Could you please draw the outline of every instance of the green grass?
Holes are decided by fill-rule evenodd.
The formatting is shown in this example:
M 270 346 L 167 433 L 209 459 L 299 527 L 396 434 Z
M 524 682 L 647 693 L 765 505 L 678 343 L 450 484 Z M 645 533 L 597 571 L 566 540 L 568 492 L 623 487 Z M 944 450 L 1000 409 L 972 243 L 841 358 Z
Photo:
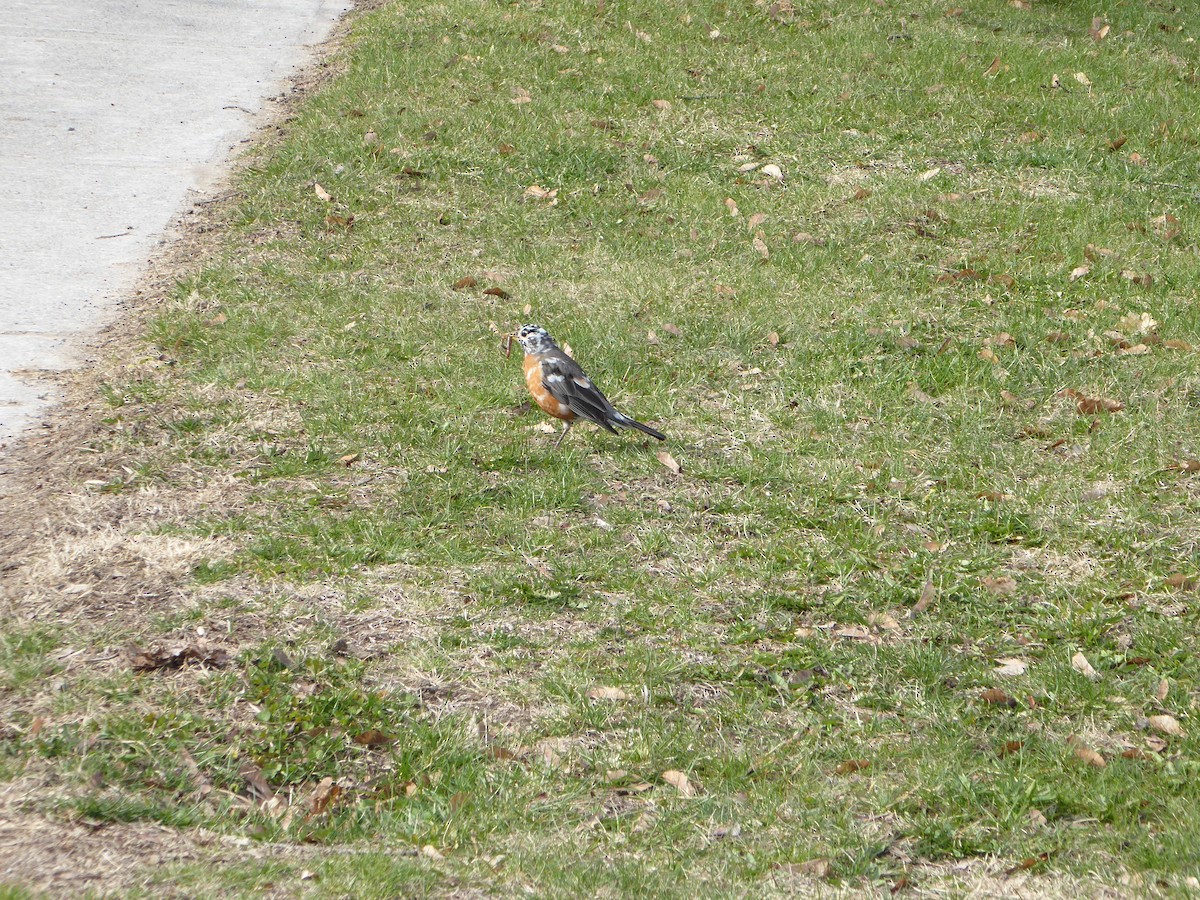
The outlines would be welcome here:
M 39 732 L 5 741 L 5 770 L 49 764 L 64 787 L 52 810 L 103 822 L 150 821 L 260 840 L 304 854 L 221 867 L 179 865 L 154 877 L 194 894 L 254 893 L 267 883 L 316 896 L 490 893 L 759 896 L 827 888 L 1008 891 L 1023 860 L 1044 893 L 1187 891 L 1200 870 L 1197 596 L 1168 579 L 1200 572 L 1200 476 L 1178 466 L 1200 455 L 1200 315 L 1197 299 L 1197 13 L 1182 4 L 934 2 L 624 3 L 452 3 L 388 5 L 359 17 L 338 59 L 344 70 L 304 104 L 240 178 L 216 253 L 189 270 L 149 330 L 147 355 L 173 364 L 114 369 L 99 393 L 105 425 L 92 448 L 121 463 L 94 491 L 196 497 L 187 516 L 159 523 L 160 539 L 214 540 L 214 555 L 195 561 L 186 607 L 129 621 L 142 643 L 191 636 L 198 622 L 234 658 L 212 673 L 70 672 Z M 576 428 L 556 453 L 496 335 L 525 320 L 546 324 L 623 410 L 666 431 L 683 475 L 672 475 L 641 436 Z M 55 642 L 121 645 L 104 631 L 5 637 L 3 689 L 32 704 Z M 256 765 L 281 799 L 272 811 L 247 800 L 243 764 Z M 1120 412 L 1081 414 L 1070 391 L 1123 403 Z M 1175 716 L 1184 736 L 1146 730 L 1152 715 Z M 342 789 L 326 808 L 310 799 L 326 777 Z M 831 862 L 823 880 L 794 867 L 819 856 Z M 663 781 L 668 770 L 688 773 L 692 797 Z M 524 196 L 533 184 L 558 191 L 555 204 Z M 626 699 L 592 700 L 594 687 L 620 687 Z M 1097 669 L 1094 681 L 1071 666 L 1078 651 Z M 1097 14 L 1112 26 L 1102 41 L 1087 32 Z M 1016 658 L 1027 671 L 998 676 L 998 661 Z M 908 616 L 929 582 L 933 604 Z M 1139 334 L 1131 313 L 1158 323 Z

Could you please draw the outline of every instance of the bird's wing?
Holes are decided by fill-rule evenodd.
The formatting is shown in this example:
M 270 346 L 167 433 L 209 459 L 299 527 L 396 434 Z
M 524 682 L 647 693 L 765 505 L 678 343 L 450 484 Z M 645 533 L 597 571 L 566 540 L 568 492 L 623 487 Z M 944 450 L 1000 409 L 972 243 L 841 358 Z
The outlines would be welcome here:
M 574 360 L 564 354 L 552 354 L 542 360 L 542 382 L 547 391 L 557 400 L 571 409 L 576 415 L 589 420 L 615 433 L 614 429 L 610 423 L 615 411 L 611 404 L 600 390 L 591 381 Z

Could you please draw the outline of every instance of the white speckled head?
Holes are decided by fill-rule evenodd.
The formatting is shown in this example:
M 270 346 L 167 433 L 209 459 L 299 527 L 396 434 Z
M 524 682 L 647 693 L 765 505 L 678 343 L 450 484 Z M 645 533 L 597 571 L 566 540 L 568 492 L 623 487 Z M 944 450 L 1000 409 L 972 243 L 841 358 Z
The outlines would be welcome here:
M 535 355 L 546 352 L 558 346 L 543 326 L 531 324 L 524 324 L 517 330 L 516 336 L 522 347 L 527 354 Z

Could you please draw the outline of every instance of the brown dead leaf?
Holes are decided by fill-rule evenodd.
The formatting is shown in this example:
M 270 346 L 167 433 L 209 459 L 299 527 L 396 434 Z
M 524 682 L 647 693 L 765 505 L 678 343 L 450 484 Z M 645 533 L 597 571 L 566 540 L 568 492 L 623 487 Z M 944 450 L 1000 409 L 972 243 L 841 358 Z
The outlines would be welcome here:
M 1189 343 L 1180 339 L 1168 339 L 1162 342 L 1164 348 L 1177 351 L 1190 352 L 1195 348 Z
M 603 701 L 622 701 L 630 699 L 629 695 L 622 689 L 618 687 L 606 686 L 595 686 L 587 690 L 586 695 L 589 699 Z
M 668 451 L 660 451 L 655 455 L 662 465 L 675 475 L 679 475 L 683 472 L 680 465 Z
M 341 787 L 330 777 L 325 777 L 318 785 L 309 801 L 309 818 L 321 815 L 327 811 L 331 806 L 335 804 L 342 791 Z
M 871 767 L 871 761 L 866 759 L 848 759 L 838 763 L 835 769 L 835 774 L 842 776 L 858 772 Z
M 349 468 L 354 463 L 360 460 L 360 452 L 353 452 L 339 457 L 339 463 L 345 467 Z
M 161 647 L 154 647 L 146 651 L 136 646 L 130 646 L 128 653 L 133 671 L 175 670 L 191 662 L 218 668 L 228 665 L 229 659 L 228 653 L 220 647 L 207 647 L 195 644 L 191 644 L 171 650 L 167 650 Z
M 793 235 L 792 239 L 793 243 L 805 243 L 812 244 L 816 246 L 825 246 L 825 240 L 817 237 L 807 232 L 798 232 Z
M 1154 696 L 1159 703 L 1164 703 L 1169 693 L 1170 687 L 1169 683 L 1167 679 L 1161 679 L 1155 690 Z
M 663 781 L 671 785 L 677 789 L 681 796 L 686 797 L 691 797 L 695 795 L 695 790 L 688 777 L 685 773 L 677 770 L 668 770 L 662 773 Z
M 994 76 L 1001 70 L 1001 58 L 997 55 L 992 61 L 985 71 L 985 76 Z
M 1024 748 L 1024 741 L 1011 740 L 1005 742 L 997 751 L 997 756 L 1003 758 L 1018 752 Z
M 248 792 L 252 799 L 260 803 L 267 802 L 275 797 L 275 793 L 259 767 L 252 762 L 246 760 L 239 769 L 239 775 L 243 778 Z
M 1003 691 L 997 688 L 989 688 L 981 692 L 980 698 L 986 705 L 1001 706 L 1010 708 L 1014 708 L 1018 705 L 1016 700 Z
M 1122 277 L 1134 284 L 1139 286 L 1149 288 L 1153 283 L 1153 276 L 1148 274 L 1140 273 L 1127 269 L 1123 269 L 1120 273 Z
M 778 181 L 782 180 L 784 176 L 782 169 L 778 165 L 769 163 L 763 166 L 759 169 L 760 173 Z
M 989 341 L 993 346 L 1000 347 L 1016 347 L 1016 340 L 1010 333 L 1002 331 L 992 336 Z
M 1075 756 L 1088 764 L 1098 768 L 1106 768 L 1107 762 L 1102 755 L 1093 749 L 1081 743 L 1076 742 L 1073 751 Z
M 766 336 L 766 342 L 773 348 L 778 348 L 780 341 L 780 337 L 778 332 L 772 331 Z
M 1111 26 L 1106 23 L 1102 17 L 1094 17 L 1088 32 L 1092 39 L 1097 42 L 1101 41 L 1108 35 Z
M 1032 410 L 1036 405 L 1036 400 L 1022 398 L 1011 392 L 1006 390 L 1001 390 L 1000 395 L 1003 404 L 1007 407 L 1017 409 Z
M 537 184 L 533 184 L 526 188 L 523 194 L 523 199 L 528 200 L 545 200 L 551 205 L 556 205 L 557 201 L 558 189 L 547 189 Z
M 320 201 L 330 202 L 333 198 L 321 184 L 314 182 L 314 192 Z
M 833 871 L 832 861 L 827 858 L 821 857 L 810 859 L 800 863 L 782 864 L 775 867 L 778 871 L 793 875 L 798 875 L 814 879 L 828 879 Z
M 1135 151 L 1129 155 L 1128 160 L 1131 164 L 1142 166 L 1146 165 L 1147 162 L 1146 158 L 1139 153 Z
M 992 673 L 999 677 L 1017 677 L 1026 673 L 1030 664 L 1026 661 L 1018 658 L 1000 658 L 995 661 L 998 667 Z
M 1163 714 L 1157 715 L 1149 716 L 1147 720 L 1151 729 L 1165 735 L 1172 737 L 1186 737 L 1186 732 L 1174 716 Z
M 1097 680 L 1101 675 L 1096 671 L 1082 652 L 1076 652 L 1071 659 L 1071 664 L 1073 669 L 1091 680 Z
M 638 202 L 642 205 L 651 205 L 660 199 L 665 195 L 665 191 L 661 188 L 652 188 L 638 196 Z
M 920 595 L 917 601 L 909 611 L 909 616 L 914 618 L 926 612 L 933 603 L 936 598 L 936 589 L 932 581 L 926 581 L 922 588 Z
M 325 221 L 330 230 L 339 227 L 349 229 L 353 227 L 355 220 L 354 215 L 346 216 L 332 214 L 325 216 Z
M 954 283 L 979 281 L 983 278 L 978 271 L 970 268 L 964 268 L 953 272 L 939 274 L 935 279 L 935 283 Z
M 1021 862 L 1005 871 L 1005 876 L 1010 877 L 1020 872 L 1028 870 L 1049 859 L 1049 852 L 1044 852 L 1038 855 L 1024 858 Z
M 1066 394 L 1076 399 L 1077 412 L 1082 415 L 1095 415 L 1099 413 L 1116 413 L 1126 408 L 1123 402 L 1109 398 L 1099 397 L 1090 397 L 1072 389 L 1067 389 Z
M 468 275 L 458 279 L 452 286 L 452 290 L 459 291 L 475 287 L 477 286 L 478 282 L 476 278 Z
M 852 196 L 852 199 L 856 201 L 862 201 L 868 199 L 873 193 L 870 189 L 863 187 L 858 187 Z
M 1126 135 L 1122 134 L 1117 137 L 1118 138 L 1113 139 L 1108 142 L 1108 149 L 1112 152 L 1120 150 L 1126 143 L 1128 139 Z
M 663 99 L 653 99 L 650 104 L 656 109 L 663 112 L 670 111 L 672 107 L 670 101 Z
M 1014 277 L 1007 274 L 1001 273 L 990 275 L 987 280 L 989 284 L 1000 286 L 1010 290 L 1015 287 L 1016 281 Z
M 768 260 L 770 256 L 770 252 L 760 231 L 752 240 L 752 245 L 764 262 Z
M 666 323 L 661 326 L 663 331 L 677 338 L 682 336 L 681 330 L 675 325 L 671 323 Z
M 752 231 L 762 224 L 767 220 L 767 215 L 761 212 L 752 214 L 747 220 L 747 230 Z
M 731 198 L 726 198 L 724 201 L 725 206 L 729 212 L 730 216 L 736 218 L 740 216 L 740 212 L 737 203 Z
M 354 742 L 362 746 L 371 747 L 380 747 L 389 745 L 394 742 L 394 738 L 390 737 L 377 729 L 372 729 L 358 734 L 353 737 Z
M 1089 265 L 1084 264 L 1076 267 L 1072 270 L 1069 276 L 1069 280 L 1073 282 L 1089 274 L 1091 269 Z
M 511 295 L 504 289 L 497 287 L 491 287 L 484 290 L 482 294 L 497 297 L 498 299 L 505 300 L 511 299 Z
M 1005 502 L 1013 499 L 1013 495 L 1007 493 L 994 491 L 984 491 L 976 494 L 976 498 L 990 502 Z M 986 578 L 984 580 L 986 584 L 989 579 Z
M 528 90 L 520 87 L 515 87 L 512 92 L 513 95 L 510 102 L 517 105 L 529 103 L 532 99 L 531 95 Z

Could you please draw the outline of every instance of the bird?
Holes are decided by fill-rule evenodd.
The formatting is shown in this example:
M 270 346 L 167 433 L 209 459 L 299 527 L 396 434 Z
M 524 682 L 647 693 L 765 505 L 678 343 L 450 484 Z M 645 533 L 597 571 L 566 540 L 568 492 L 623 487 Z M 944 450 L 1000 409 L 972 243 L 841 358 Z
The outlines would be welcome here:
M 543 326 L 525 323 L 512 334 L 524 350 L 524 370 L 527 387 L 536 404 L 547 414 L 564 421 L 565 427 L 551 449 L 557 449 L 577 418 L 586 419 L 615 434 L 615 426 L 636 429 L 661 441 L 666 440 L 666 435 L 618 411 L 579 366 L 555 341 Z

